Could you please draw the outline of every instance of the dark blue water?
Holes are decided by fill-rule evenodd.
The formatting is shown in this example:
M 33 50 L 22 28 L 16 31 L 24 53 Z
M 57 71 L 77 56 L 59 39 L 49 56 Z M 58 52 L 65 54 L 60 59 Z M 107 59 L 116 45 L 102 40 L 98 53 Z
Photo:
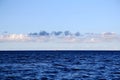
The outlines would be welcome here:
M 120 80 L 120 51 L 0 51 L 0 80 Z

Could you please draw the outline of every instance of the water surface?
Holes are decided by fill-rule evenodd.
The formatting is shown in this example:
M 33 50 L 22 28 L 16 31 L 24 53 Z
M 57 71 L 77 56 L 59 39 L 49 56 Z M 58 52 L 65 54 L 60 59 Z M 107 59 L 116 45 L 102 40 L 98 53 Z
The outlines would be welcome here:
M 0 51 L 0 80 L 120 80 L 120 51 Z

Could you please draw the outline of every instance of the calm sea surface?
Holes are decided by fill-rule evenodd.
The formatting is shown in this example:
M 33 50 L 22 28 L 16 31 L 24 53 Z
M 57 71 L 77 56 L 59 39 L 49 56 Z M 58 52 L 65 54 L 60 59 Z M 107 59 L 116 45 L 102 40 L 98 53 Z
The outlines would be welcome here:
M 0 51 L 0 80 L 120 80 L 120 51 Z

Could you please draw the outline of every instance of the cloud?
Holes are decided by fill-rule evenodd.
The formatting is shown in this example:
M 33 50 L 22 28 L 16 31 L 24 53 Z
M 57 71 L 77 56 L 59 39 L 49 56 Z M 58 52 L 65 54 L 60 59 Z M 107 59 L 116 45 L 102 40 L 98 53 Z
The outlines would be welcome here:
M 107 32 L 99 34 L 93 34 L 89 33 L 82 35 L 78 32 L 74 33 L 72 33 L 69 31 L 61 32 L 63 31 L 54 32 L 56 31 L 49 33 L 45 31 L 42 31 L 38 33 L 21 34 L 12 34 L 0 35 L 0 41 L 16 41 L 21 42 L 26 41 L 33 42 L 31 41 L 36 42 L 34 41 L 39 42 L 60 42 L 75 43 L 94 43 L 109 42 L 116 41 L 120 41 L 120 36 L 115 33 L 111 32 Z
M 120 50 L 120 35 L 113 33 L 104 33 L 98 34 L 92 33 L 91 35 L 91 33 L 76 35 L 72 33 L 69 34 L 71 35 L 64 35 L 64 32 L 60 33 L 62 32 L 58 32 L 50 33 L 46 32 L 42 32 L 40 33 L 24 34 L 8 34 L 0 35 L 0 50 Z M 47 34 L 45 33 L 49 33 Z M 2 46 L 3 45 L 5 46 Z
M 27 35 L 19 34 L 10 34 L 6 35 L 1 35 L 0 37 L 0 41 L 26 41 L 30 39 Z

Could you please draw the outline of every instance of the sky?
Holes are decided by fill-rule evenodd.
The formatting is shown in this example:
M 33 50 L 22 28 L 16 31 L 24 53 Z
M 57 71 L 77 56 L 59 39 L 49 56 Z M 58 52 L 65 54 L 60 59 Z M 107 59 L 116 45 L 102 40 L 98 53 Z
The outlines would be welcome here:
M 48 31 L 46 32 L 59 31 L 65 31 L 67 30 L 73 33 L 73 32 L 88 33 L 97 33 L 110 32 L 114 32 L 118 34 L 120 34 L 120 0 L 0 0 L 0 34 L 1 34 L 5 33 L 6 32 L 16 34 L 27 34 L 31 32 L 37 32 L 37 33 L 43 30 Z M 19 50 L 28 49 L 32 50 L 33 49 L 37 50 L 56 49 L 54 50 L 61 49 L 73 49 L 77 50 L 86 49 L 99 49 L 116 50 L 120 50 L 120 46 L 119 38 L 117 42 L 113 40 L 113 42 L 89 43 L 80 43 L 76 42 L 70 43 L 63 43 L 54 41 L 42 42 L 26 42 L 22 42 L 18 40 L 18 42 L 10 41 L 0 41 L 0 50 Z M 0 39 L 4 37 L 0 35 Z M 13 37 L 17 38 L 16 37 L 12 35 L 12 39 Z M 93 39 L 92 39 L 90 40 L 95 40 Z
M 118 0 L 0 0 L 0 33 L 6 32 L 15 33 L 21 33 L 38 32 L 42 30 L 49 31 L 47 32 L 56 31 L 63 31 L 68 30 L 72 32 L 76 32 L 78 31 L 82 33 L 86 33 L 91 32 L 95 33 L 108 32 L 113 32 L 120 33 L 120 1 Z

